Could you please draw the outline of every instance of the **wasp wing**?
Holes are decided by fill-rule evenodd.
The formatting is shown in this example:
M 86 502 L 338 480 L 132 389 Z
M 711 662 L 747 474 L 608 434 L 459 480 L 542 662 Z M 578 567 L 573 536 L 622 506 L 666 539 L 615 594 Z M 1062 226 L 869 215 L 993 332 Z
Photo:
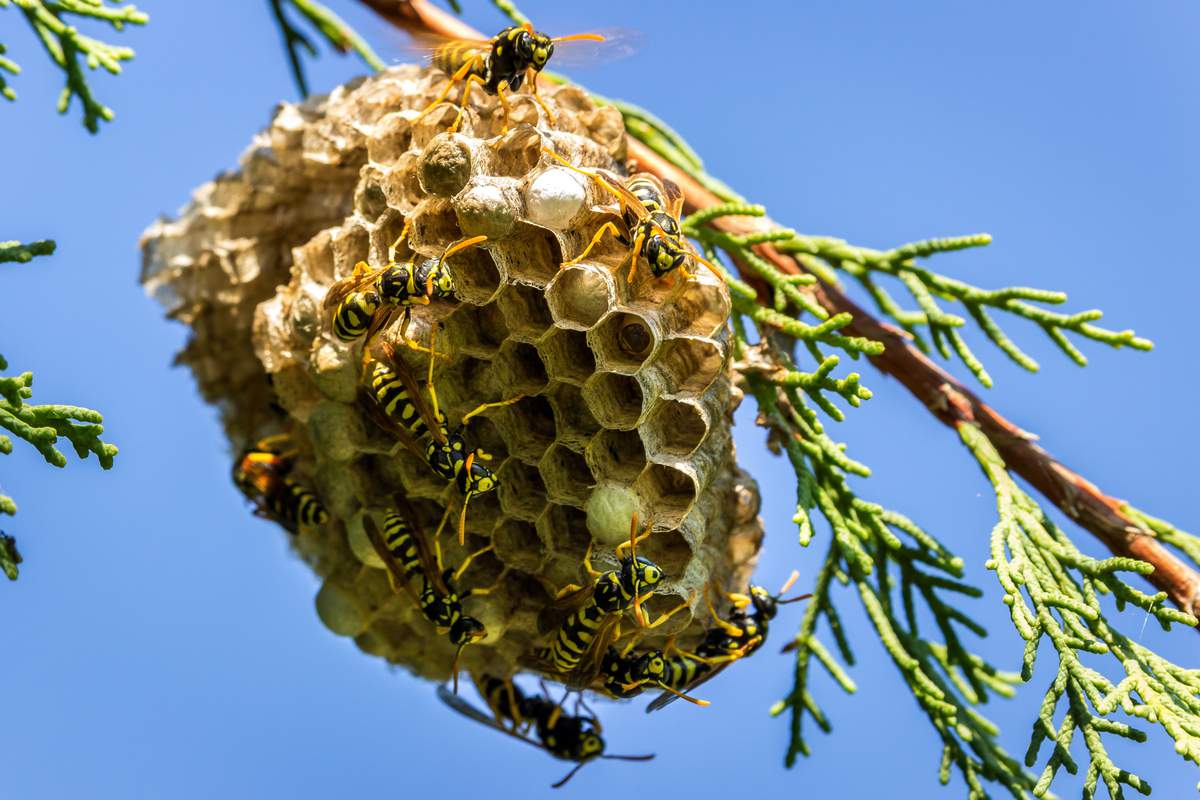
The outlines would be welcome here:
M 565 67 L 588 67 L 604 64 L 631 56 L 642 48 L 643 35 L 639 30 L 627 28 L 606 28 L 581 35 L 590 38 L 555 37 L 555 49 L 550 61 L 550 69 Z M 594 40 L 593 36 L 603 37 L 602 41 Z
M 371 267 L 359 274 L 353 274 L 334 283 L 326 293 L 322 306 L 327 310 L 335 308 L 350 294 L 357 291 L 362 291 L 370 286 L 384 269 Z
M 431 408 L 423 391 L 391 342 L 384 341 L 379 343 L 378 348 L 382 357 L 381 361 L 395 373 L 404 385 L 411 402 L 429 430 L 432 437 L 442 445 L 446 441 L 443 429 L 443 418 Z
M 688 693 L 714 678 L 737 659 L 732 659 L 718 665 L 685 686 L 677 690 L 682 693 Z M 681 698 L 676 694 L 664 691 L 646 707 L 646 714 L 659 710 Z
M 464 57 L 471 55 L 485 55 L 492 47 L 492 39 L 451 37 L 427 31 L 409 31 L 410 36 L 409 40 L 400 45 L 400 49 L 417 56 L 426 64 L 431 64 L 439 52 L 445 52 L 455 48 Z
M 444 685 L 438 685 L 437 690 L 437 696 L 445 704 L 458 713 L 474 721 L 542 750 L 546 749 L 543 745 L 500 724 L 492 717 L 479 709 L 451 691 Z

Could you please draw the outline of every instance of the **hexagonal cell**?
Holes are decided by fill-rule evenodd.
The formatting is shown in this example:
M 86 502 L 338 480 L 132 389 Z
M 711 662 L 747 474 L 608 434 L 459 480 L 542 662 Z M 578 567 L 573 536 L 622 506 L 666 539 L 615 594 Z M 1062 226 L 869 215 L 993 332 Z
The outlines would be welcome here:
M 543 396 L 525 397 L 517 403 L 497 410 L 493 416 L 498 429 L 504 437 L 510 453 L 514 456 L 530 464 L 535 464 L 555 438 L 554 418 L 548 401 Z
M 431 199 L 424 202 L 410 214 L 409 244 L 415 250 L 431 255 L 438 253 L 449 243 L 461 238 L 456 215 L 449 200 Z
M 586 334 L 582 331 L 567 329 L 554 329 L 538 346 L 549 376 L 553 379 L 581 386 L 595 370 L 596 364 L 592 351 L 588 346 Z
M 507 177 L 522 177 L 533 169 L 539 162 L 541 155 L 542 137 L 536 129 L 531 127 L 517 127 L 512 129 L 492 145 L 490 165 L 492 174 Z
M 364 169 L 364 173 L 355 192 L 354 206 L 360 215 L 365 219 L 372 222 L 376 221 L 383 215 L 388 212 L 387 196 L 382 186 L 382 176 L 370 174 Z
M 508 326 L 514 339 L 526 342 L 532 342 L 538 339 L 553 322 L 543 292 L 537 288 L 519 284 L 512 284 L 497 299 L 497 303 L 504 315 Z
M 504 569 L 504 564 L 493 551 L 481 553 L 474 558 L 456 587 L 460 593 L 465 593 L 468 589 L 477 588 L 482 589 L 490 587 L 496 583 Z M 472 552 L 480 550 L 483 545 L 469 542 L 472 547 L 466 548 Z M 456 563 L 461 565 L 461 560 Z
M 560 270 L 546 289 L 546 298 L 553 318 L 560 327 L 585 330 L 596 324 L 615 302 L 615 288 L 611 276 L 601 268 L 593 265 L 576 265 Z
M 624 311 L 614 311 L 587 333 L 587 340 L 595 354 L 599 368 L 625 374 L 633 374 L 650 355 L 658 344 L 658 338 L 654 323 L 640 314 Z
M 642 413 L 644 402 L 643 392 L 637 380 L 627 375 L 609 372 L 600 372 L 595 374 L 585 383 L 582 393 L 590 411 L 605 427 L 621 430 L 630 430 L 636 427 Z
M 675 337 L 667 340 L 654 360 L 654 366 L 658 369 L 673 391 L 694 394 L 702 394 L 724 368 L 724 350 L 711 340 L 692 337 Z
M 508 459 L 497 473 L 499 483 L 497 491 L 501 508 L 506 515 L 530 522 L 534 522 L 542 512 L 547 502 L 547 488 L 538 470 L 515 459 Z
M 579 566 L 591 541 L 591 537 L 587 529 L 586 516 L 580 509 L 571 507 L 551 504 L 536 523 L 543 541 L 552 542 L 555 553 L 568 559 L 573 564 L 572 575 L 568 580 L 574 580 L 581 570 Z
M 523 282 L 539 287 L 544 287 L 557 276 L 564 259 L 557 238 L 549 231 L 530 224 L 521 222 L 515 225 L 511 234 L 503 243 L 504 265 L 512 280 Z
M 505 519 L 497 524 L 492 535 L 496 556 L 506 566 L 528 572 L 537 572 L 547 560 L 548 553 L 533 524 L 513 519 Z
M 673 467 L 650 463 L 634 483 L 634 490 L 642 499 L 645 508 L 653 512 L 653 518 L 656 528 L 673 528 L 678 526 L 696 500 L 697 488 L 691 476 Z
M 457 296 L 466 303 L 481 306 L 491 301 L 499 291 L 503 278 L 497 263 L 487 248 L 481 245 L 467 248 L 456 253 L 446 261 L 453 278 Z
M 582 507 L 594 483 L 594 478 L 584 456 L 560 445 L 555 444 L 547 450 L 539 464 L 539 468 L 548 496 L 553 502 Z
M 633 481 L 646 467 L 646 455 L 642 441 L 636 431 L 617 431 L 607 430 L 599 433 L 588 446 L 585 455 L 588 464 L 593 474 L 599 478 L 606 478 L 626 483 Z
M 435 137 L 422 152 L 418 170 L 421 185 L 427 193 L 448 197 L 452 196 L 462 189 L 472 174 L 472 152 L 468 139 L 457 134 L 448 132 Z
M 446 345 L 439 344 L 439 350 L 446 346 L 454 354 L 463 354 L 489 360 L 493 357 L 504 340 L 508 338 L 509 332 L 501 312 L 495 304 L 479 307 L 463 305 L 456 309 L 445 321 L 445 337 Z
M 652 560 L 664 571 L 667 581 L 678 580 L 684 575 L 693 556 L 690 546 L 680 531 L 676 529 L 656 530 L 651 536 L 638 545 L 638 554 Z
M 533 345 L 509 340 L 503 345 L 499 354 L 492 364 L 492 383 L 513 394 L 533 395 L 539 393 L 546 385 L 548 381 L 546 370 L 538 351 Z
M 341 275 L 349 275 L 353 270 L 355 264 L 367 254 L 369 246 L 369 231 L 360 225 L 346 225 L 340 234 L 332 238 L 331 246 L 334 258 L 335 273 Z
M 718 279 L 704 271 L 694 276 L 692 280 L 686 281 L 674 296 L 666 318 L 671 330 L 702 336 L 711 336 L 727 323 L 730 312 L 730 302 L 727 288 Z
M 391 165 L 402 155 L 407 152 L 412 141 L 412 127 L 410 121 L 400 113 L 393 113 L 378 122 L 367 142 L 369 160 L 382 165 Z
M 708 426 L 700 408 L 693 403 L 662 398 L 652 410 L 641 431 L 649 452 L 655 456 L 687 457 L 701 444 L 708 431 Z
M 558 384 L 553 386 L 552 392 L 548 395 L 554 414 L 558 443 L 580 452 L 582 452 L 595 433 L 602 428 L 588 410 L 583 400 L 581 390 L 570 384 Z

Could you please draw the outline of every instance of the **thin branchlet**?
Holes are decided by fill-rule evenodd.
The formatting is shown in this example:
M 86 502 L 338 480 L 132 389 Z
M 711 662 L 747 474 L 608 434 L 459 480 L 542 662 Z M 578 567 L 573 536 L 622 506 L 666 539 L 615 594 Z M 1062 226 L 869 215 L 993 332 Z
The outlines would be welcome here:
M 103 432 L 101 413 L 90 409 L 68 405 L 37 405 L 27 402 L 32 395 L 33 375 L 28 371 L 14 376 L 0 374 L 0 455 L 11 454 L 14 448 L 14 438 L 25 441 L 37 450 L 48 463 L 58 467 L 66 466 L 67 458 L 59 448 L 63 439 L 69 444 L 80 459 L 94 453 L 104 470 L 111 469 L 118 448 L 101 440 Z M 13 242 L 0 243 L 0 262 L 26 262 L 37 256 L 49 255 L 55 248 L 54 241 L 41 241 L 28 244 Z M 0 569 L 11 581 L 16 579 L 21 558 L 13 537 L 0 531 Z M 0 515 L 14 515 L 18 509 L 12 498 L 0 492 Z M 8 369 L 8 361 L 0 354 L 0 373 Z
M 309 88 L 303 62 L 304 54 L 311 58 L 317 57 L 318 51 L 311 39 L 293 23 L 285 9 L 290 8 L 298 14 L 338 53 L 354 52 L 372 69 L 381 70 L 385 67 L 384 63 L 367 42 L 336 14 L 323 4 L 314 0 L 268 0 L 282 36 L 294 82 L 302 97 L 308 97 Z
M 85 71 L 101 68 L 114 75 L 121 74 L 121 63 L 134 58 L 134 51 L 127 47 L 113 45 L 85 35 L 76 28 L 74 22 L 81 20 L 90 20 L 110 26 L 114 31 L 122 31 L 127 24 L 145 25 L 149 17 L 132 5 L 112 6 L 104 0 L 0 0 L 0 9 L 15 8 L 24 18 L 50 59 L 65 74 L 66 82 L 58 101 L 59 113 L 67 112 L 73 98 L 78 98 L 83 111 L 83 124 L 92 133 L 98 132 L 100 121 L 111 121 L 115 116 L 113 110 L 99 102 L 93 93 Z M 2 56 L 6 49 L 0 44 L 0 96 L 15 101 L 16 93 L 3 79 L 3 71 L 16 76 L 20 71 L 19 65 Z

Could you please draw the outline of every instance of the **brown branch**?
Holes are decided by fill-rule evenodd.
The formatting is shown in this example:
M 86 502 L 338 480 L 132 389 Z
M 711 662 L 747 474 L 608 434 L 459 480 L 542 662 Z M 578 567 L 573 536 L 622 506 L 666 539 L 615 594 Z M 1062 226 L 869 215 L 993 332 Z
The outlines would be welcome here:
M 1009 468 L 1022 477 L 1064 513 L 1103 542 L 1113 554 L 1149 562 L 1155 569 L 1146 579 L 1183 610 L 1200 617 L 1200 575 L 1121 511 L 1123 502 L 1106 494 L 1085 478 L 1061 463 L 1034 442 L 1035 437 L 1018 428 L 982 401 L 965 386 L 907 342 L 902 332 L 867 313 L 836 287 L 822 283 L 812 288 L 819 302 L 832 312 L 850 311 L 854 320 L 844 332 L 884 342 L 885 352 L 870 359 L 883 372 L 897 379 L 943 423 L 956 429 L 962 425 L 977 425 L 993 444 Z M 466 38 L 487 38 L 457 18 L 433 5 L 427 0 L 360 0 L 386 20 L 410 32 Z M 686 206 L 692 211 L 716 205 L 722 201 L 686 173 L 635 139 L 628 140 L 629 158 L 637 161 L 640 169 L 674 181 L 683 191 Z M 742 234 L 766 230 L 775 226 L 768 218 L 722 217 L 711 223 L 727 233 Z M 785 273 L 797 274 L 803 271 L 798 262 L 768 245 L 759 245 L 755 251 Z

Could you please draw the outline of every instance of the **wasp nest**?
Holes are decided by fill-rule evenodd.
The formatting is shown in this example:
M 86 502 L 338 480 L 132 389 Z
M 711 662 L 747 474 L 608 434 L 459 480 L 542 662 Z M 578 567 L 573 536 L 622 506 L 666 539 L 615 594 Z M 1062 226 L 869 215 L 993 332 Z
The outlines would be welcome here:
M 362 514 L 382 515 L 401 492 L 429 534 L 448 505 L 461 503 L 456 491 L 376 425 L 359 402 L 361 343 L 344 344 L 331 335 L 324 294 L 361 260 L 380 266 L 407 219 L 411 230 L 398 258 L 429 258 L 463 236 L 487 235 L 487 241 L 449 259 L 458 299 L 416 307 L 407 337 L 425 344 L 437 330 L 435 387 L 452 424 L 475 405 L 522 393 L 523 399 L 471 420 L 467 439 L 492 454 L 499 490 L 470 501 L 465 548 L 442 535 L 447 566 L 490 543 L 459 583 L 464 588 L 496 585 L 491 594 L 466 600 L 466 612 L 484 622 L 488 637 L 463 652 L 463 665 L 474 672 L 509 673 L 547 642 L 563 613 L 551 603 L 559 587 L 587 582 L 581 561 L 590 542 L 597 568 L 608 568 L 635 511 L 657 531 L 638 550 L 666 571 L 665 590 L 647 603 L 652 616 L 693 597 L 692 607 L 653 631 L 648 647 L 675 633 L 686 643 L 710 625 L 703 599 L 706 583 L 744 591 L 762 538 L 755 485 L 736 465 L 729 426 L 736 398 L 730 372 L 727 290 L 711 273 L 654 280 L 643 267 L 632 283 L 625 280 L 625 250 L 608 237 L 585 262 L 560 270 L 616 210 L 611 197 L 541 151 L 547 146 L 577 165 L 623 172 L 624 130 L 616 109 L 597 107 L 579 88 L 562 87 L 544 94 L 557 119 L 549 126 L 529 96 L 513 97 L 512 130 L 502 135 L 495 100 L 477 93 L 460 133 L 445 132 L 456 110 L 447 107 L 414 121 L 445 80 L 439 72 L 401 66 L 300 105 L 284 105 L 242 158 L 240 169 L 201 187 L 176 221 L 159 221 L 143 235 L 143 282 L 193 334 L 179 360 L 191 367 L 207 400 L 219 404 L 234 452 L 268 432 L 288 431 L 299 450 L 297 477 L 314 489 L 331 514 L 327 524 L 301 529 L 293 545 L 323 581 L 316 607 L 324 623 L 365 650 L 432 679 L 447 678 L 455 648 L 429 625 L 408 597 L 394 594 L 363 530 Z M 401 346 L 415 375 L 424 375 L 424 356 Z

